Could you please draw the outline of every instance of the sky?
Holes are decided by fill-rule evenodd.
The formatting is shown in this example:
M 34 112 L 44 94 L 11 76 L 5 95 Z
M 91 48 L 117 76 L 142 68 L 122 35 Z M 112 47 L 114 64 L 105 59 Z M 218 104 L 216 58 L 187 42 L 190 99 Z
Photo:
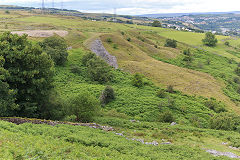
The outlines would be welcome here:
M 97 13 L 114 13 L 114 8 L 116 8 L 117 14 L 128 15 L 141 15 L 146 14 L 169 13 L 181 13 L 204 12 L 217 12 L 236 11 L 240 11 L 240 0 L 50 0 L 45 0 L 45 7 L 52 7 L 52 1 L 55 3 L 55 8 L 61 8 L 61 1 L 63 5 L 63 8 L 68 9 L 72 9 L 77 10 L 82 12 Z M 41 0 L 0 0 L 0 5 L 17 5 L 22 6 L 41 7 Z

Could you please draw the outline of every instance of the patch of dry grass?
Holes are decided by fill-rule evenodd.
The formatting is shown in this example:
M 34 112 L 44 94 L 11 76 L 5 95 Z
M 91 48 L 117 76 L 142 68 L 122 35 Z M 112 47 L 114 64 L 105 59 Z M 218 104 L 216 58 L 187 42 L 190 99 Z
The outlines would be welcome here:
M 107 34 L 100 36 L 106 49 L 113 55 L 117 57 L 118 63 L 120 67 L 129 72 L 134 73 L 141 73 L 152 80 L 156 84 L 163 87 L 167 87 L 169 85 L 173 85 L 175 89 L 179 90 L 186 94 L 202 96 L 207 97 L 213 97 L 220 101 L 225 102 L 230 108 L 236 112 L 240 113 L 240 111 L 232 101 L 223 93 L 222 88 L 225 87 L 224 84 L 217 80 L 213 77 L 205 73 L 200 72 L 184 68 L 179 67 L 166 63 L 156 60 L 151 57 L 149 53 L 144 52 L 144 49 L 140 49 L 145 46 L 138 47 L 140 44 L 133 42 L 129 42 L 119 35 Z M 171 52 L 172 49 L 164 47 L 161 47 L 159 50 L 162 48 L 166 49 L 167 52 Z M 108 43 L 105 39 L 110 38 L 112 39 L 112 43 Z M 118 49 L 113 49 L 113 44 L 118 44 Z M 161 54 L 164 54 L 164 50 Z

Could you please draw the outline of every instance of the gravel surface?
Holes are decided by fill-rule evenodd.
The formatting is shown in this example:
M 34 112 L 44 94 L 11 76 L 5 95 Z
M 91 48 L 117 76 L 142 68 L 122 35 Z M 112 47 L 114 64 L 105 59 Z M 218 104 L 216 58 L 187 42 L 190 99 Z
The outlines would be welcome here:
M 30 37 L 42 37 L 42 38 L 46 37 L 50 37 L 54 35 L 55 34 L 56 34 L 62 37 L 66 36 L 68 33 L 68 31 L 58 30 L 27 30 L 23 31 L 14 31 L 10 33 L 15 34 L 21 35 L 26 34 Z

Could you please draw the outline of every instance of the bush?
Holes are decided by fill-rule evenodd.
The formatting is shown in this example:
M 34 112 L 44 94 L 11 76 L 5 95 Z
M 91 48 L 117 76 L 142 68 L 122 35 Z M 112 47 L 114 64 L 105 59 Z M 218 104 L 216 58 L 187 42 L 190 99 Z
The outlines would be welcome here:
M 77 65 L 72 65 L 70 69 L 72 73 L 80 75 L 82 71 L 80 67 Z
M 111 80 L 112 80 L 111 68 L 105 61 L 100 58 L 96 56 L 96 54 L 90 52 L 90 53 L 85 54 L 82 59 L 82 63 L 86 68 L 87 66 L 87 72 L 89 77 L 92 81 L 96 81 L 102 84 L 110 81 Z
M 175 48 L 177 47 L 177 41 L 173 39 L 167 39 L 164 46 L 166 47 L 170 47 Z
M 111 43 L 112 43 L 112 39 L 110 38 L 108 38 L 107 37 L 106 42 Z
M 87 70 L 89 78 L 93 81 L 96 81 L 100 83 L 101 84 L 108 82 L 112 80 L 111 67 L 104 61 L 98 57 L 92 59 L 87 62 Z
M 107 86 L 102 92 L 101 96 L 100 97 L 100 101 L 102 105 L 105 105 L 109 103 L 110 102 L 115 99 L 115 94 L 113 88 L 111 86 Z
M 175 93 L 173 85 L 168 85 L 166 91 L 170 93 Z
M 117 44 L 113 44 L 113 48 L 116 49 L 118 49 L 118 45 Z
M 162 113 L 161 113 L 159 117 L 159 121 L 161 122 L 170 123 L 175 121 L 175 119 L 171 111 L 166 111 Z
M 67 46 L 66 42 L 62 37 L 55 35 L 54 36 L 46 38 L 44 41 L 39 43 L 40 45 L 47 54 L 51 56 L 52 60 L 54 61 L 56 65 L 63 65 L 67 60 L 68 54 L 67 50 Z
M 76 122 L 77 117 L 75 116 L 77 115 L 69 115 L 71 116 L 67 116 L 62 120 L 69 122 Z
M 130 36 L 129 38 L 128 36 L 127 41 L 129 41 L 130 43 L 131 40 Z
M 160 89 L 157 93 L 157 97 L 161 98 L 165 98 L 166 96 L 165 90 L 164 89 Z
M 227 40 L 224 44 L 224 45 L 229 46 L 230 46 L 230 42 L 228 41 Z
M 231 114 L 227 113 L 222 113 L 218 114 L 211 118 L 210 122 L 210 126 L 212 129 L 223 130 L 233 130 L 235 126 L 234 118 L 232 117 L 235 117 Z
M 235 69 L 235 73 L 239 76 L 240 76 L 240 67 L 238 67 Z
M 202 39 L 203 44 L 207 46 L 212 47 L 216 46 L 216 45 L 218 41 L 215 37 L 215 35 L 210 32 L 207 32 L 205 35 L 205 37 L 206 38 Z
M 205 102 L 205 106 L 206 106 L 210 109 L 216 112 L 216 113 L 225 112 L 226 112 L 225 105 L 219 102 L 218 102 L 213 98 L 211 98 L 211 99 Z
M 6 14 L 10 14 L 10 11 L 8 10 L 5 11 Z
M 154 21 L 152 24 L 153 27 L 162 27 L 161 22 L 159 21 Z
M 139 88 L 144 86 L 143 76 L 141 74 L 137 73 L 136 73 L 133 78 L 132 81 L 133 86 L 135 86 Z
M 238 77 L 234 77 L 233 80 L 235 83 L 240 84 L 240 78 Z
M 99 105 L 99 103 L 97 99 L 92 95 L 89 92 L 83 91 L 81 93 L 74 97 L 71 97 L 68 102 L 68 106 L 67 110 L 69 110 L 70 114 L 68 115 L 75 115 L 76 117 L 76 121 L 85 122 L 89 122 L 93 120 L 93 117 L 97 115 L 100 110 Z
M 97 59 L 97 57 L 95 53 L 90 52 L 86 54 L 82 57 L 82 62 L 83 66 L 87 66 L 88 61 L 92 59 Z

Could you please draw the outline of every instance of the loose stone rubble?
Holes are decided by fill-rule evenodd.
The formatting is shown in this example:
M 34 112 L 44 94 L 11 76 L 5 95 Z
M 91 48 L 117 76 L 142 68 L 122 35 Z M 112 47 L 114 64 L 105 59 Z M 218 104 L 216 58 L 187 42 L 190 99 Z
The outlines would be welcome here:
M 235 158 L 240 159 L 240 156 L 237 155 L 233 153 L 229 152 L 222 152 L 214 150 L 207 150 L 205 151 L 215 156 L 225 156 L 231 158 Z

